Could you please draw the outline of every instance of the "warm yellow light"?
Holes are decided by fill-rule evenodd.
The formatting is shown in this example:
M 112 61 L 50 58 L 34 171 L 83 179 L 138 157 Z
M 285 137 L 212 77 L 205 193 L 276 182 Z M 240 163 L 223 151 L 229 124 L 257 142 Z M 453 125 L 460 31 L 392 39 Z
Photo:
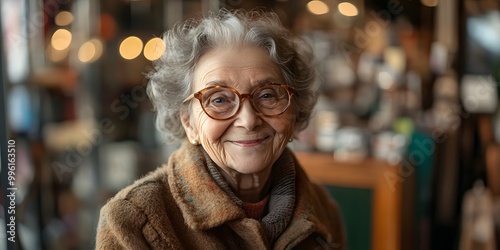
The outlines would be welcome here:
M 60 11 L 55 17 L 55 24 L 61 26 L 66 26 L 70 24 L 73 20 L 74 19 L 72 14 L 70 12 L 66 11 Z
M 53 47 L 49 45 L 46 49 L 46 57 L 49 61 L 57 63 L 58 62 L 60 62 L 64 60 L 68 54 L 68 49 L 64 50 L 57 50 L 53 48 Z
M 68 30 L 64 29 L 59 29 L 55 31 L 51 39 L 51 43 L 53 48 L 57 50 L 63 50 L 69 47 L 70 44 L 72 39 L 72 35 Z
M 120 55 L 125 59 L 130 60 L 136 58 L 141 52 L 143 47 L 143 43 L 139 38 L 134 36 L 130 36 L 123 40 L 120 45 L 119 50 Z
M 338 9 L 339 11 L 342 15 L 350 17 L 357 16 L 359 12 L 358 11 L 357 7 L 351 3 L 347 2 L 343 2 L 338 5 Z
M 88 41 L 81 46 L 78 52 L 78 59 L 82 62 L 88 62 L 90 61 L 95 57 L 96 51 L 95 45 L 92 42 Z
M 316 15 L 320 15 L 325 14 L 329 12 L 329 8 L 328 7 L 324 2 L 317 0 L 312 0 L 314 1 L 310 1 L 307 5 L 308 10 L 312 13 Z
M 103 52 L 103 44 L 101 40 L 95 38 L 88 41 L 90 42 L 94 45 L 96 52 L 93 60 L 96 60 L 101 57 L 101 56 Z
M 91 62 L 95 61 L 100 58 L 102 54 L 103 48 L 102 42 L 100 40 L 96 39 L 91 39 L 85 43 L 81 46 L 78 52 L 78 59 L 82 62 L 86 63 L 87 62 Z
M 439 0 L 420 0 L 423 5 L 430 7 L 434 7 L 438 5 Z
M 394 46 L 389 46 L 384 49 L 383 54 L 384 61 L 386 65 L 387 65 L 397 72 L 401 73 L 405 70 L 406 66 L 406 62 L 407 60 L 405 52 L 402 48 Z
M 162 39 L 158 38 L 153 38 L 147 42 L 144 48 L 144 55 L 148 60 L 153 61 L 161 57 L 165 50 L 165 44 Z

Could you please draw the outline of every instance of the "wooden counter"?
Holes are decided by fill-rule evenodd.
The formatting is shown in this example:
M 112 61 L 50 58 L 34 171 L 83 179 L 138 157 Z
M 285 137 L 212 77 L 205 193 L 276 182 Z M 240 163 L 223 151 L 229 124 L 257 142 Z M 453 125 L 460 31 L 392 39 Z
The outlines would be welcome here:
M 334 160 L 333 154 L 296 152 L 297 157 L 311 181 L 324 185 L 360 188 L 367 188 L 373 190 L 372 219 L 372 249 L 377 250 L 390 250 L 401 249 L 401 243 L 403 227 L 402 226 L 402 203 L 403 185 L 406 179 L 399 174 L 399 166 L 394 166 L 382 161 L 371 159 L 366 159 L 359 162 L 341 162 Z

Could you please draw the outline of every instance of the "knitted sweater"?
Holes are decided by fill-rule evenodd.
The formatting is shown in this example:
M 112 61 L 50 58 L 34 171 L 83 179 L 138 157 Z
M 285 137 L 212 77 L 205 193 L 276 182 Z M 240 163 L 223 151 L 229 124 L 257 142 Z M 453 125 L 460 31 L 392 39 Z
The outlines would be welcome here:
M 221 182 L 210 161 L 200 146 L 194 146 L 185 141 L 179 149 L 172 154 L 167 164 L 161 167 L 122 190 L 101 209 L 96 241 L 96 249 L 318 249 L 345 249 L 345 240 L 344 231 L 338 207 L 328 196 L 322 188 L 310 182 L 290 150 L 286 149 L 273 166 L 273 179 L 275 174 L 283 176 L 274 181 L 268 207 L 268 213 L 260 221 L 246 217 L 242 203 Z

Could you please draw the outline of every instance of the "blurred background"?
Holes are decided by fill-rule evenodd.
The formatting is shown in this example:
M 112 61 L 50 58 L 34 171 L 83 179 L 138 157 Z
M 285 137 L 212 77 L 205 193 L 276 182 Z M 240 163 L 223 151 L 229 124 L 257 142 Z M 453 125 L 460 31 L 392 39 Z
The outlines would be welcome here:
M 165 143 L 154 127 L 154 113 L 145 92 L 147 82 L 144 75 L 163 52 L 165 46 L 158 38 L 177 22 L 223 8 L 253 9 L 257 7 L 275 11 L 285 25 L 311 45 L 315 54 L 315 66 L 319 73 L 318 90 L 320 97 L 311 123 L 291 145 L 312 180 L 324 185 L 341 206 L 350 249 L 499 249 L 500 141 L 500 107 L 498 102 L 500 85 L 500 4 L 498 0 L 238 0 L 1 0 L 1 72 L 5 113 L 0 126 L 16 144 L 16 214 L 18 249 L 93 249 L 99 208 L 119 190 L 163 163 L 178 145 Z M 6 217 L 6 168 L 2 165 L 2 227 Z M 6 241 L 1 240 L 0 249 L 7 249 Z

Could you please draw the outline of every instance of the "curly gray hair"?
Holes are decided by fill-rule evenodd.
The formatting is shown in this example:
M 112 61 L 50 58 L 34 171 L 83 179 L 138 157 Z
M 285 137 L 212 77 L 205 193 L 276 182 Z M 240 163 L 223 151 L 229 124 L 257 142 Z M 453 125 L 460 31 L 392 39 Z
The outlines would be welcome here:
M 157 112 L 156 121 L 156 126 L 166 137 L 169 142 L 184 138 L 186 135 L 180 120 L 180 111 L 184 99 L 190 94 L 194 68 L 197 62 L 206 52 L 216 48 L 228 48 L 233 45 L 242 43 L 260 47 L 267 50 L 272 61 L 280 67 L 286 84 L 297 90 L 292 102 L 297 112 L 295 126 L 298 132 L 307 127 L 311 114 L 317 99 L 317 93 L 314 83 L 317 76 L 312 64 L 313 55 L 310 48 L 301 40 L 293 36 L 281 23 L 275 13 L 262 11 L 221 10 L 217 13 L 213 13 L 199 20 L 190 19 L 183 23 L 179 24 L 164 34 L 163 39 L 166 45 L 166 49 L 163 55 L 154 62 L 154 69 L 146 75 L 149 80 L 147 91 L 152 103 Z

